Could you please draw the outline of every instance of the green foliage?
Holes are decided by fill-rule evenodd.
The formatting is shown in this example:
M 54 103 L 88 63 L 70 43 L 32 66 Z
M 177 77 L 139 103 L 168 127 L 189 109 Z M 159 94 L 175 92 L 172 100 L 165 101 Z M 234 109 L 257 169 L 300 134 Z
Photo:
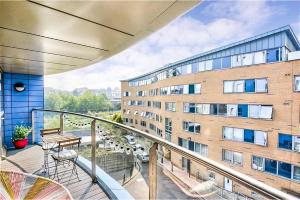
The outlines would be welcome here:
M 86 113 L 90 111 L 98 112 L 103 111 L 107 111 L 112 110 L 112 104 L 107 97 L 103 94 L 98 95 L 93 93 L 94 92 L 88 91 L 84 92 L 83 94 L 78 96 L 74 96 L 71 92 L 62 91 L 54 90 L 56 91 L 46 92 L 45 99 L 45 107 L 46 109 L 57 110 L 65 110 L 73 112 Z
M 122 118 L 121 113 L 114 113 L 114 114 L 111 119 L 111 120 L 116 122 L 119 123 L 123 123 L 123 119 Z
M 16 125 L 14 130 L 13 141 L 16 141 L 21 140 L 27 138 L 31 130 L 31 127 L 27 127 L 22 125 Z

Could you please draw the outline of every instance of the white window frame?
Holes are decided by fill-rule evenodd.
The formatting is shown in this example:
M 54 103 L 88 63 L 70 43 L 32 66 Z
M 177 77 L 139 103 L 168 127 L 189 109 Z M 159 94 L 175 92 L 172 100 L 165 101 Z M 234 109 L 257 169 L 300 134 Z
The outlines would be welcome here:
M 223 84 L 223 92 L 226 93 L 233 93 L 234 91 L 234 81 L 224 81 Z
M 194 94 L 200 94 L 201 92 L 201 84 L 200 83 L 198 84 L 194 84 Z
M 246 90 L 244 88 L 245 84 L 245 80 L 236 80 L 235 82 L 234 80 L 233 87 L 233 93 L 242 93 Z
M 263 146 L 267 146 L 267 133 L 263 131 L 261 131 L 255 130 L 254 133 L 254 144 L 260 145 Z M 259 135 L 261 136 L 262 134 L 264 138 L 262 142 L 258 140 L 260 138 Z
M 300 92 L 300 79 L 300 75 L 296 75 L 294 78 L 294 91 L 296 92 Z M 297 84 L 298 82 L 299 84 L 299 85 Z
M 227 116 L 232 117 L 237 117 L 238 115 L 238 105 L 236 104 L 227 104 Z
M 268 92 L 268 79 L 266 78 L 262 78 L 258 79 L 255 79 L 255 92 L 258 93 L 263 93 Z M 264 84 L 265 82 L 265 86 L 264 90 L 262 90 L 259 88 L 258 87 L 260 81 L 265 81 Z

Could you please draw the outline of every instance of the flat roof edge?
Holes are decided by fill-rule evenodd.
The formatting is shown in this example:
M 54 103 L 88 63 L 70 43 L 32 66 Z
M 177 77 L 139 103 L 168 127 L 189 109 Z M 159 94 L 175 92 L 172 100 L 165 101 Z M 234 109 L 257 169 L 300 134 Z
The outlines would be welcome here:
M 235 46 L 249 42 L 281 32 L 287 32 L 289 36 L 296 48 L 296 50 L 300 50 L 300 44 L 297 38 L 290 25 L 287 25 L 264 33 L 254 36 L 233 43 L 220 47 L 198 54 L 189 57 L 172 63 L 169 63 L 157 69 L 141 75 L 132 78 L 121 80 L 119 81 L 123 82 L 130 81 L 144 77 L 151 74 L 159 72 L 168 68 L 179 64 L 185 62 L 196 59 L 203 56 L 230 48 Z

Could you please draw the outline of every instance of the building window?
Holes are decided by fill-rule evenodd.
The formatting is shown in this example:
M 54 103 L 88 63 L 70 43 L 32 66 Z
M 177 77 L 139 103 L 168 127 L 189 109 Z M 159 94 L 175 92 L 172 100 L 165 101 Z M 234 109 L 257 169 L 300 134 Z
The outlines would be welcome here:
M 224 93 L 244 93 L 242 92 L 249 93 L 258 93 L 267 92 L 268 88 L 268 82 L 266 78 L 261 78 L 263 79 L 251 79 L 232 81 L 224 81 Z
M 290 179 L 291 177 L 291 175 L 292 171 L 291 173 L 292 168 L 291 164 L 283 162 L 278 161 L 278 175 L 281 176 L 285 177 Z
M 237 104 L 202 104 L 188 103 L 184 103 L 183 106 L 183 112 L 188 113 L 206 114 L 224 116 L 246 117 L 262 119 L 272 119 L 272 114 L 273 110 L 272 105 L 259 105 Z
M 146 91 L 137 91 L 136 94 L 136 96 L 146 96 Z
M 300 167 L 296 166 L 293 166 L 293 179 L 299 181 L 300 181 Z
M 196 94 L 200 94 L 201 92 L 201 84 L 194 84 L 194 93 Z
M 162 130 L 158 128 L 156 130 L 156 134 L 160 137 L 162 137 Z
M 295 76 L 295 91 L 298 91 L 296 92 L 300 91 L 300 76 Z
M 151 130 L 156 131 L 156 126 L 153 124 L 151 123 L 150 122 L 149 127 Z
M 213 62 L 213 68 L 214 70 L 219 69 L 221 69 L 221 58 L 217 58 L 219 59 L 214 59 Z
M 267 144 L 267 134 L 266 132 L 253 130 L 237 128 L 228 127 L 224 127 L 223 130 L 223 138 L 226 140 L 231 140 L 235 141 L 246 142 L 255 144 L 263 146 L 266 146 Z
M 218 115 L 218 104 L 210 104 L 210 114 L 213 115 Z
M 249 54 L 243 54 L 241 57 L 242 61 L 242 65 L 244 66 L 248 65 L 252 65 L 253 63 L 253 54 L 251 53 L 247 53 Z
M 281 148 L 292 150 L 292 147 L 293 139 L 292 135 L 284 134 L 279 133 L 279 137 L 278 142 L 279 140 L 278 147 Z
M 141 119 L 140 125 L 144 127 L 146 127 L 146 121 L 142 121 Z
M 192 151 L 194 151 L 195 145 L 194 141 L 190 141 L 192 140 L 188 141 L 188 149 Z
M 208 145 L 203 144 L 195 142 L 195 152 L 196 152 L 203 156 L 207 157 L 208 155 Z
M 193 103 L 184 103 L 184 112 L 189 113 L 195 113 L 195 104 Z
M 249 80 L 245 80 L 245 91 L 246 93 L 249 92 L 247 93 L 251 92 L 255 92 L 255 79 L 247 79 Z
M 123 94 L 123 96 L 131 96 L 131 93 L 129 91 L 125 91 Z
M 227 104 L 218 104 L 218 115 L 226 115 L 227 113 Z
M 238 104 L 238 116 L 241 117 L 248 117 L 248 105 L 246 104 Z
M 281 60 L 281 56 L 280 49 L 278 48 L 276 49 L 271 49 L 267 50 L 267 61 L 268 63 L 273 62 L 277 62 Z
M 207 157 L 208 155 L 208 146 L 204 144 L 198 143 L 191 140 L 188 140 L 178 137 L 178 145 L 185 148 L 200 154 L 201 155 Z
M 252 118 L 271 119 L 272 119 L 272 106 L 262 105 L 249 105 L 249 117 Z
M 227 116 L 231 116 L 234 117 L 238 116 L 238 111 L 237 113 L 238 109 L 238 105 L 236 104 L 228 104 L 227 107 Z
M 298 152 L 300 152 L 300 136 L 294 136 L 292 135 L 279 133 L 278 138 L 278 147 L 281 148 L 290 150 Z
M 246 129 L 244 131 L 244 140 L 245 142 L 254 143 L 254 130 L 250 130 Z
M 200 124 L 192 122 L 184 121 L 183 122 L 183 130 L 188 131 L 186 132 L 196 133 L 200 133 Z
M 231 57 L 230 56 L 222 58 L 222 68 L 230 68 L 231 66 Z
M 279 161 L 261 157 L 256 156 L 252 156 L 252 168 L 257 170 L 266 172 L 270 173 L 283 177 L 290 179 L 293 179 L 299 181 L 300 179 L 300 167 L 298 166 L 292 165 L 292 164 Z
M 176 110 L 176 103 L 174 102 L 166 102 L 165 105 L 165 110 L 173 112 L 177 111 Z
M 152 101 L 152 107 L 155 108 L 161 109 L 161 102 L 159 101 Z
M 167 138 L 165 138 L 167 141 L 171 141 L 172 129 L 172 119 L 170 118 L 165 118 L 165 137 Z
M 266 157 L 265 162 L 265 171 L 273 174 L 277 174 L 277 162 L 276 160 L 268 159 Z
M 193 63 L 192 66 L 192 73 L 197 73 L 199 68 L 199 63 Z
M 244 92 L 244 81 L 242 80 L 238 81 L 234 81 L 233 84 L 233 92 L 236 93 L 240 93 Z
M 223 149 L 223 161 L 230 162 L 232 164 L 238 165 L 242 165 L 243 160 L 242 155 L 241 153 L 227 150 Z
M 267 92 L 268 90 L 268 82 L 266 78 L 262 79 L 255 79 L 255 92 L 259 93 L 263 92 Z
M 252 168 L 260 171 L 264 171 L 264 159 L 261 157 L 253 156 L 252 159 Z
M 265 63 L 266 61 L 266 51 L 262 51 L 258 52 L 255 52 L 254 55 L 254 64 L 258 64 Z

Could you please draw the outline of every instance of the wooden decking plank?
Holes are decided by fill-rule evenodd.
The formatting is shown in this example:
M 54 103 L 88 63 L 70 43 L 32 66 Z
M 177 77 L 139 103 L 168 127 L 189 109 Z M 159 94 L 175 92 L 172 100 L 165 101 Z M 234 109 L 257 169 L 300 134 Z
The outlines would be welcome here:
M 44 176 L 48 177 L 41 172 L 43 172 L 42 168 L 44 156 L 42 149 L 38 146 L 30 146 L 25 149 L 9 151 L 8 154 L 7 160 L 1 161 L 1 170 L 8 170 L 21 171 L 29 173 L 34 173 L 37 175 Z M 70 192 L 74 199 L 88 199 L 86 198 L 93 199 L 109 199 L 105 193 L 98 184 L 93 184 L 91 178 L 84 170 L 77 166 L 78 175 L 81 180 L 82 181 L 78 181 L 77 176 L 73 174 L 70 180 L 69 178 L 70 172 L 60 179 L 60 183 L 66 186 Z M 63 170 L 65 169 L 62 165 L 57 170 Z M 73 167 L 73 162 L 69 167 Z M 53 180 L 57 181 L 57 177 Z

